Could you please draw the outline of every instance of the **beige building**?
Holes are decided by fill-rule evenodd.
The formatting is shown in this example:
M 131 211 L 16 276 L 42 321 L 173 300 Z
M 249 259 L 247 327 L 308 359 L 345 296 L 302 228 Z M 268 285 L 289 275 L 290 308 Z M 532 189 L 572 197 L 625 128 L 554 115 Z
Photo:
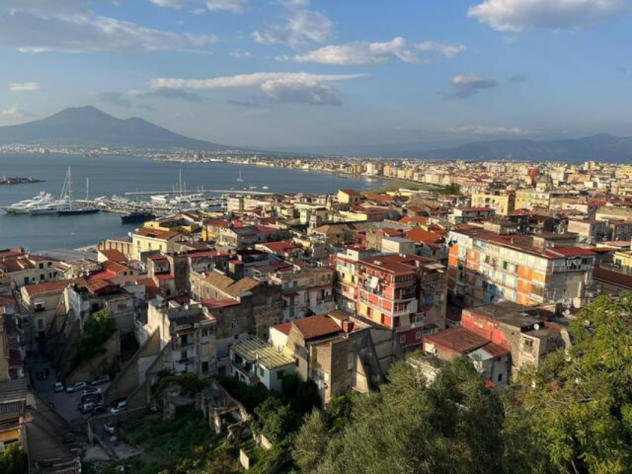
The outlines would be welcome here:
M 494 209 L 498 215 L 506 216 L 514 211 L 516 203 L 516 196 L 514 193 L 508 194 L 498 194 L 478 193 L 473 195 L 472 196 L 472 207 L 486 207 Z
M 166 231 L 158 229 L 147 228 L 143 227 L 132 234 L 132 242 L 133 254 L 135 258 L 140 259 L 141 255 L 146 252 L 158 251 L 162 253 L 172 253 L 178 249 L 178 243 L 183 241 L 184 237 L 179 232 Z

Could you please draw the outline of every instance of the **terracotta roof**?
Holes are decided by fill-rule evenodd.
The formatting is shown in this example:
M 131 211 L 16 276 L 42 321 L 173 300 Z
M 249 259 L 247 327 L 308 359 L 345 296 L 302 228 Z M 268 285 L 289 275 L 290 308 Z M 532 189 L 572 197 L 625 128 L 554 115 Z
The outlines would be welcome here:
M 51 281 L 43 283 L 28 285 L 24 287 L 24 291 L 26 291 L 29 296 L 33 296 L 46 293 L 53 292 L 60 292 L 75 281 L 71 279 L 69 280 L 65 280 Z
M 178 232 L 167 231 L 159 229 L 149 228 L 144 227 L 139 229 L 134 234 L 145 237 L 154 238 L 160 240 L 166 240 L 164 241 L 170 240 L 180 235 Z
M 301 333 L 306 340 L 321 337 L 339 332 L 340 328 L 332 319 L 325 315 L 318 315 L 315 316 L 299 319 L 292 322 L 293 326 Z
M 418 243 L 425 242 L 436 243 L 445 236 L 436 233 L 427 231 L 420 228 L 415 228 L 405 232 L 405 236 L 409 239 L 414 241 Z
M 289 335 L 292 325 L 291 321 L 287 323 L 284 323 L 273 326 L 271 329 L 274 329 L 286 335 Z
M 109 250 L 100 250 L 99 253 L 100 253 L 110 261 L 119 263 L 127 261 L 127 259 L 123 253 L 117 250 L 111 249 L 107 249 Z
M 359 196 L 362 194 L 358 192 L 358 191 L 350 189 L 342 189 L 338 191 L 346 194 L 350 196 Z
M 447 349 L 463 354 L 467 353 L 482 347 L 488 344 L 488 340 L 460 326 L 454 327 L 425 337 L 425 341 L 441 347 Z
M 619 286 L 627 287 L 632 289 L 632 275 L 630 275 L 598 267 L 594 269 L 593 276 L 594 280 L 599 280 L 615 284 Z

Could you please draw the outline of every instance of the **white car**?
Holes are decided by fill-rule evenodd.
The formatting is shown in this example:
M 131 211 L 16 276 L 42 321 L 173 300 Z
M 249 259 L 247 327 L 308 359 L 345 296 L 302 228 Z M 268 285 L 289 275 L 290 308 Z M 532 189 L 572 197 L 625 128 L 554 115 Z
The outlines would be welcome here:
M 82 393 L 83 396 L 91 394 L 101 394 L 102 392 L 102 390 L 100 388 L 96 387 L 87 387 L 89 388 L 85 388 Z
M 127 409 L 127 401 L 124 399 L 120 399 L 113 402 L 110 412 L 112 414 L 117 414 Z
M 65 390 L 65 388 L 62 382 L 58 381 L 54 383 L 54 392 L 57 393 L 64 392 Z
M 97 378 L 93 381 L 92 381 L 90 385 L 94 386 L 109 382 L 110 380 L 111 382 L 111 377 L 108 375 L 104 375 Z
M 84 381 L 80 381 L 66 388 L 66 392 L 69 393 L 73 393 L 80 390 L 84 389 L 87 387 L 87 383 Z

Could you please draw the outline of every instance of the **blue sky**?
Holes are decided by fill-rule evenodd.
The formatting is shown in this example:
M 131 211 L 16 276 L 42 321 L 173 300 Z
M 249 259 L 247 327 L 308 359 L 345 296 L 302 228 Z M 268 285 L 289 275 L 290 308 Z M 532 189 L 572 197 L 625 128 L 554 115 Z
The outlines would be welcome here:
M 41 118 L 69 106 L 94 105 L 118 117 L 139 116 L 183 134 L 222 143 L 255 146 L 370 144 L 509 138 L 541 138 L 576 136 L 603 132 L 632 136 L 632 2 L 628 0 L 395 0 L 384 2 L 369 0 L 4 0 L 0 1 L 0 126 Z

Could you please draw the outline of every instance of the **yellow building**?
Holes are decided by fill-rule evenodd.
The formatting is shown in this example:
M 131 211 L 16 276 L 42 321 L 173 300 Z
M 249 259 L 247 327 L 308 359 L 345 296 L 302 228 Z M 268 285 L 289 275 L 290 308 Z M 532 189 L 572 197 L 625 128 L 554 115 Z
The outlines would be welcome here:
M 132 242 L 134 257 L 139 259 L 143 252 L 158 251 L 162 253 L 170 253 L 176 251 L 178 247 L 178 243 L 183 241 L 184 236 L 177 232 L 171 232 L 152 228 L 144 227 L 132 233 Z
M 622 272 L 628 273 L 632 273 L 632 251 L 621 251 L 615 253 L 613 257 L 613 261 L 614 267 L 618 270 Z
M 478 208 L 487 207 L 495 210 L 497 214 L 506 216 L 513 212 L 515 208 L 516 197 L 515 194 L 502 194 L 500 195 L 483 193 L 472 194 L 472 207 Z

